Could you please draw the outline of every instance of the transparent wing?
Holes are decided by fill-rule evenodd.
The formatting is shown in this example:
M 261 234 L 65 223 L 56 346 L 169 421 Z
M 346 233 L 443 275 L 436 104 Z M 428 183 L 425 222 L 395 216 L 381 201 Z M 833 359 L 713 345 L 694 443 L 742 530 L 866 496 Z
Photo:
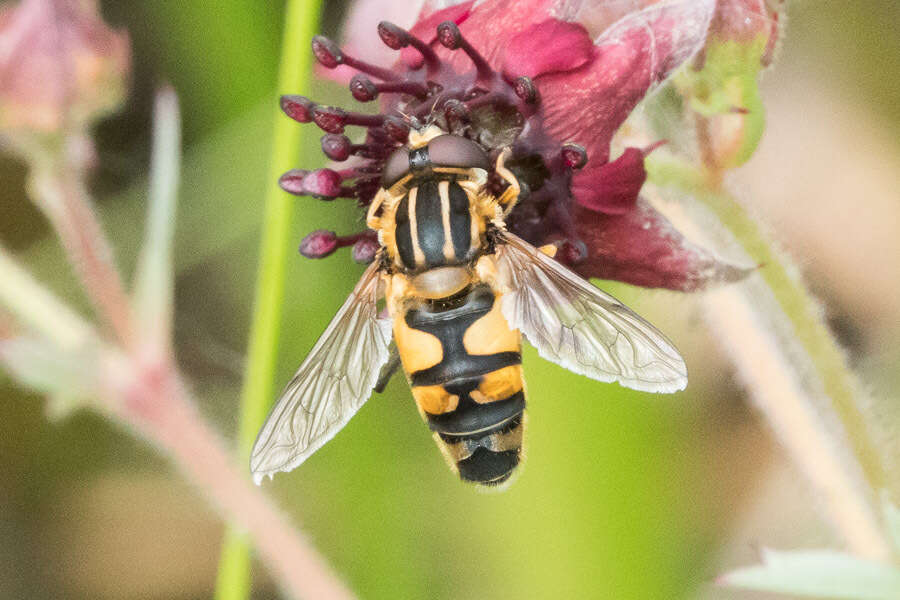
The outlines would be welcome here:
M 256 483 L 260 483 L 264 476 L 273 476 L 275 472 L 292 470 L 334 436 L 349 420 L 369 397 L 383 365 L 388 360 L 391 335 L 391 321 L 387 318 L 379 319 L 377 306 L 379 275 L 377 260 L 372 263 L 284 390 L 257 437 L 251 457 L 251 470 Z
M 656 392 L 672 392 L 684 389 L 687 383 L 687 373 L 684 361 L 670 341 L 654 327 L 614 298 L 605 293 L 515 235 L 505 232 L 497 249 L 498 263 L 501 279 L 508 289 L 503 295 L 501 309 L 511 327 L 519 329 L 543 357 L 572 371 L 605 382 L 617 381 L 624 386 L 638 390 Z

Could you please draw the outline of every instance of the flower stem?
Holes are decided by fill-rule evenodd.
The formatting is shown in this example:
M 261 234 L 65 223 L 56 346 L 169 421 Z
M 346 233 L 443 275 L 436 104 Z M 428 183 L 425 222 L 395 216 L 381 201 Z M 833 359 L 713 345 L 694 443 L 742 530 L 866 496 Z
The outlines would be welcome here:
M 872 502 L 885 484 L 885 475 L 880 456 L 867 428 L 858 398 L 859 384 L 846 363 L 845 356 L 823 320 L 820 307 L 759 225 L 742 205 L 723 188 L 721 173 L 710 172 L 673 157 L 658 155 L 647 160 L 649 178 L 658 185 L 686 193 L 703 203 L 742 248 L 760 267 L 757 274 L 781 315 L 762 315 L 766 302 L 743 283 L 743 290 L 711 292 L 706 299 L 711 321 L 718 331 L 761 410 L 779 435 L 798 466 L 816 487 L 829 508 L 831 520 L 856 554 L 884 560 L 890 553 L 890 546 L 880 529 Z M 830 430 L 804 383 L 804 374 L 785 354 L 791 353 L 780 346 L 779 340 L 763 333 L 767 323 L 786 321 L 789 332 L 785 333 L 801 350 L 820 389 L 812 395 L 827 396 L 831 404 L 824 408 L 836 416 L 843 430 L 842 435 Z M 848 445 L 864 481 L 852 475 L 857 468 L 841 458 L 841 448 Z M 766 351 L 752 350 L 752 340 L 757 340 L 760 348 L 768 344 Z M 784 385 L 777 387 L 774 381 L 782 381 Z
M 883 490 L 885 484 L 885 472 L 875 445 L 870 436 L 856 397 L 859 391 L 859 384 L 847 365 L 845 356 L 823 319 L 819 305 L 776 254 L 758 225 L 735 199 L 722 191 L 702 194 L 701 198 L 738 240 L 751 257 L 764 267 L 759 272 L 793 326 L 798 340 L 809 356 L 837 415 L 845 428 L 856 456 L 873 491 Z
M 94 210 L 86 188 L 84 164 L 77 152 L 61 144 L 56 151 L 44 154 L 34 161 L 30 179 L 31 194 L 56 230 L 74 269 L 98 314 L 110 328 L 117 339 L 125 346 L 132 346 L 134 339 L 130 302 L 114 262 L 113 253 Z M 76 146 L 85 143 L 79 136 L 73 136 L 71 145 Z
M 135 428 L 167 453 L 190 481 L 203 491 L 229 522 L 247 531 L 276 582 L 290 598 L 303 599 L 352 600 L 353 596 L 304 536 L 299 533 L 284 513 L 277 509 L 260 488 L 251 485 L 241 467 L 235 465 L 225 443 L 202 416 L 189 396 L 173 364 L 167 361 L 156 363 L 112 356 L 108 359 L 116 366 L 107 382 L 108 410 L 125 425 Z
M 280 175 L 298 163 L 301 129 L 276 109 L 275 124 L 260 252 L 258 276 L 242 394 L 239 433 L 239 456 L 247 464 L 255 437 L 268 411 L 272 397 L 283 296 L 286 262 L 290 247 L 289 238 L 292 220 L 290 197 L 277 184 Z M 308 79 L 311 62 L 310 41 L 318 25 L 320 2 L 315 0 L 289 0 L 287 4 L 278 86 L 278 94 L 297 93 Z M 216 592 L 216 600 L 244 600 L 250 596 L 250 549 L 244 534 L 230 527 L 224 540 Z

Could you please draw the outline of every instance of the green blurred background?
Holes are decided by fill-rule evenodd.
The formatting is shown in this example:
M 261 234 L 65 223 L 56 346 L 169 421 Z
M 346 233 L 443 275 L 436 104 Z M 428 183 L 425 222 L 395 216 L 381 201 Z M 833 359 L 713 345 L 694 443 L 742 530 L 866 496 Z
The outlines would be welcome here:
M 480 494 L 461 483 L 447 470 L 400 377 L 365 406 L 344 431 L 299 469 L 267 485 L 354 589 L 364 598 L 760 598 L 707 585 L 717 572 L 755 560 L 754 543 L 786 547 L 825 545 L 834 540 L 814 511 L 815 501 L 749 405 L 690 296 L 611 284 L 605 287 L 669 332 L 686 356 L 693 380 L 687 392 L 670 397 L 648 395 L 586 380 L 541 360 L 530 348 L 524 356 L 529 396 L 527 460 L 520 478 L 504 494 Z M 229 437 L 236 433 L 238 392 L 252 297 L 281 30 L 282 2 L 167 2 L 102 2 L 106 20 L 131 32 L 135 62 L 132 90 L 126 109 L 96 128 L 101 162 L 93 183 L 122 266 L 130 272 L 141 230 L 153 89 L 163 81 L 174 83 L 183 104 L 186 152 L 178 226 L 177 341 L 179 359 L 206 412 Z M 900 204 L 900 76 L 900 7 L 892 0 L 851 3 L 796 2 L 778 63 L 763 84 L 770 122 L 762 148 L 734 182 L 800 263 L 851 357 L 878 397 L 896 400 L 900 354 L 895 341 L 900 330 Z M 207 505 L 151 449 L 91 413 L 78 413 L 56 423 L 45 420 L 42 400 L 0 380 L 0 598 L 193 599 L 212 595 L 222 527 Z M 361 273 L 344 252 L 323 261 L 291 259 L 278 385 L 287 380 Z M 0 236 L 40 277 L 73 302 L 84 306 L 48 227 L 24 197 L 24 166 L 4 156 L 0 160 Z M 362 217 L 350 204 L 298 198 L 295 241 L 314 228 L 357 231 Z M 336 36 L 346 3 L 326 2 L 322 30 Z M 306 128 L 304 167 L 319 165 L 318 129 Z M 317 82 L 309 95 L 348 105 L 349 93 Z M 256 570 L 255 598 L 271 598 L 277 593 L 262 568 Z M 884 443 L 897 443 L 889 422 Z

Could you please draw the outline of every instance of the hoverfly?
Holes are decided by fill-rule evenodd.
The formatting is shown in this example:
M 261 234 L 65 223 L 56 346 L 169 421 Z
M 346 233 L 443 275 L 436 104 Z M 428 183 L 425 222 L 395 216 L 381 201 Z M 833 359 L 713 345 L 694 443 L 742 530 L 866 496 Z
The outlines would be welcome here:
M 380 188 L 368 210 L 367 225 L 377 232 L 381 249 L 285 389 L 261 430 L 252 453 L 251 467 L 255 480 L 297 467 L 340 430 L 400 362 L 419 410 L 451 467 L 465 481 L 493 487 L 510 479 L 522 456 L 525 400 L 521 361 L 522 334 L 546 358 L 574 372 L 602 381 L 651 392 L 673 392 L 684 388 L 688 379 L 683 359 L 663 334 L 635 313 L 552 258 L 555 246 L 536 248 L 506 230 L 505 219 L 517 201 L 520 189 L 517 179 L 504 165 L 510 149 L 501 150 L 492 169 L 507 185 L 498 197 L 488 192 L 489 155 L 475 142 L 431 125 L 411 130 L 408 144 L 395 151 L 386 163 Z M 383 297 L 387 314 L 378 308 Z

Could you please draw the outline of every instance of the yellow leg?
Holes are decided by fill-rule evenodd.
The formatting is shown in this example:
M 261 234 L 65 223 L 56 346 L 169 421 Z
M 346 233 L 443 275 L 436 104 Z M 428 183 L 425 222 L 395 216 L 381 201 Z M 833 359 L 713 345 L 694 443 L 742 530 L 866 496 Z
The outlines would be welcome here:
M 383 204 L 386 194 L 385 190 L 381 187 L 374 197 L 368 209 L 366 219 L 367 226 L 371 229 L 377 231 L 380 229 L 381 219 L 375 216 L 378 210 Z
M 510 148 L 506 147 L 500 154 L 497 159 L 495 170 L 508 184 L 507 188 L 497 200 L 500 205 L 504 207 L 504 212 L 507 213 L 513 208 L 518 198 L 520 191 L 520 187 L 516 178 L 504 165 L 505 161 L 511 153 Z
M 371 229 L 377 231 L 383 228 L 387 223 L 384 222 L 384 211 L 382 211 L 382 216 L 376 216 L 378 210 L 384 206 L 386 208 L 390 205 L 393 198 L 390 193 L 385 188 L 380 188 L 374 197 L 368 209 L 366 219 L 367 226 Z

